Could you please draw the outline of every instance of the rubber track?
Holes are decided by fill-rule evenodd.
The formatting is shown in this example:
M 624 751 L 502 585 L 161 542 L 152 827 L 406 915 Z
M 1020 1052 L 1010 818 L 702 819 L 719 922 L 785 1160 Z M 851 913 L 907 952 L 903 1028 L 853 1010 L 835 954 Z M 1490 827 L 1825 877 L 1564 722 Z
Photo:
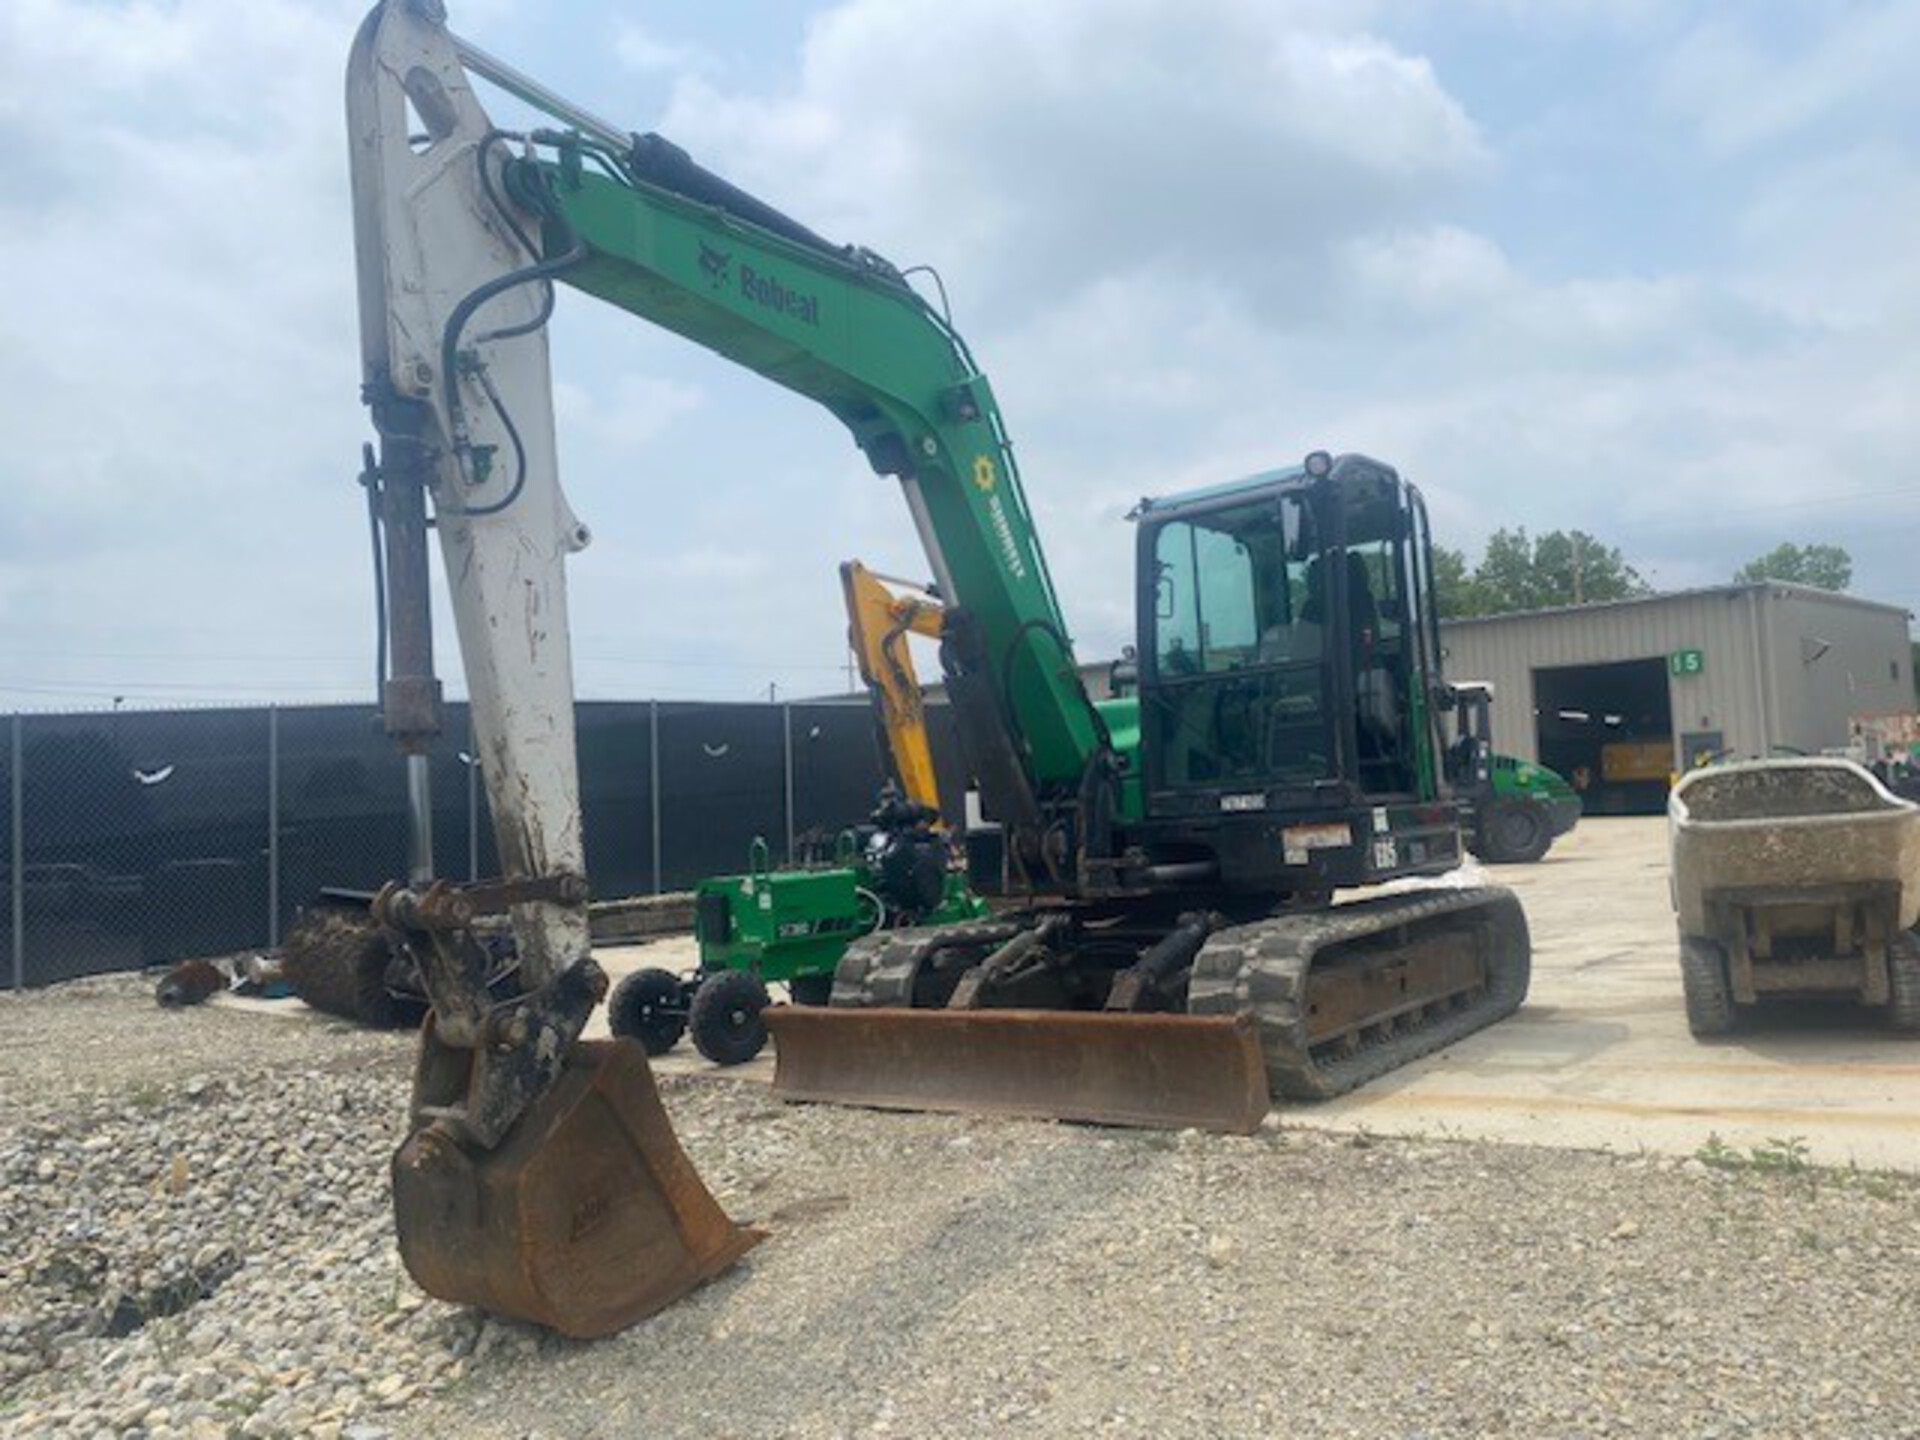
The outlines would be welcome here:
M 1684 1001 L 1690 1032 L 1696 1037 L 1712 1037 L 1726 1035 L 1735 1029 L 1738 1016 L 1729 988 L 1725 957 L 1720 947 L 1714 942 L 1682 933 L 1679 942 Z
M 836 968 L 829 1004 L 838 1007 L 911 1007 L 914 1002 L 912 989 L 922 961 L 936 950 L 958 945 L 997 945 L 1012 937 L 1020 927 L 1014 923 L 986 923 L 902 928 L 863 937 L 850 945 Z
M 1258 1026 L 1271 1089 L 1276 1098 L 1316 1100 L 1331 1098 L 1450 1044 L 1515 1012 L 1526 998 L 1530 976 L 1530 944 L 1525 916 L 1514 893 L 1496 886 L 1428 891 L 1380 897 L 1310 913 L 1280 916 L 1215 932 L 1195 959 L 1189 991 L 1188 1011 L 1199 1015 L 1251 1011 Z M 1447 1009 L 1410 1026 L 1396 1019 L 1390 1035 L 1376 1036 L 1335 1057 L 1314 1056 L 1306 1043 L 1304 996 L 1311 967 L 1327 948 L 1381 936 L 1396 944 L 1391 932 L 1477 912 L 1490 922 L 1492 948 L 1488 958 L 1488 985 L 1468 1007 Z

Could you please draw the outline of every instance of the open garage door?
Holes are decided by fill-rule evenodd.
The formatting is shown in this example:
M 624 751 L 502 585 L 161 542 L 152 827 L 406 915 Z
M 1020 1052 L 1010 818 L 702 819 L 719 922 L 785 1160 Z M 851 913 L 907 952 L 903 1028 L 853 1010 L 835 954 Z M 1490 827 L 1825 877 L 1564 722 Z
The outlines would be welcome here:
M 1675 759 L 1667 663 L 1661 658 L 1613 663 L 1536 669 L 1533 673 L 1539 761 L 1567 778 L 1580 791 L 1587 814 L 1645 814 L 1663 812 Z

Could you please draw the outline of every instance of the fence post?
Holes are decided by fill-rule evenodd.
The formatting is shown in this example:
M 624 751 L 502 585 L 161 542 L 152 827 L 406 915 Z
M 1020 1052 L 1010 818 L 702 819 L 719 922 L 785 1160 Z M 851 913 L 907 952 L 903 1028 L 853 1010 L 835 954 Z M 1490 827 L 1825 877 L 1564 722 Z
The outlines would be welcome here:
M 267 709 L 267 762 L 268 862 L 268 946 L 275 947 L 280 941 L 279 918 L 281 894 L 280 798 L 279 793 L 279 727 L 277 706 L 269 705 Z
M 795 861 L 795 775 L 792 718 L 792 705 L 788 703 L 782 705 L 784 772 L 784 813 L 786 861 L 790 867 Z
M 11 718 L 10 754 L 10 854 L 12 987 L 16 993 L 25 989 L 24 878 L 24 779 L 22 717 L 16 713 Z
M 659 735 L 659 708 L 657 700 L 649 700 L 649 748 L 650 782 L 649 788 L 652 861 L 652 890 L 655 895 L 663 894 L 662 831 L 662 810 Z

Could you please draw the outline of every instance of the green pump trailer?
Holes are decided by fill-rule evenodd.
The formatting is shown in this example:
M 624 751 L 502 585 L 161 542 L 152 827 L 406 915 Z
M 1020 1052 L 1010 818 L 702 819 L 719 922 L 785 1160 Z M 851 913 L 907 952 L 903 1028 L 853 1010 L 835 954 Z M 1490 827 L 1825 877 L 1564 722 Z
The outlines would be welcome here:
M 987 903 L 970 889 L 933 810 L 902 799 L 889 787 L 867 825 L 841 831 L 829 863 L 775 869 L 764 837 L 753 840 L 745 872 L 702 880 L 695 888 L 694 931 L 699 953 L 698 968 L 684 975 L 659 967 L 643 968 L 619 982 L 608 1001 L 612 1033 L 639 1040 L 651 1056 L 667 1053 L 689 1032 L 699 1053 L 715 1063 L 734 1066 L 758 1056 L 768 1037 L 761 1013 L 771 1001 L 768 984 L 785 984 L 793 1004 L 826 1005 L 836 969 L 851 942 L 881 930 L 977 920 L 989 914 Z

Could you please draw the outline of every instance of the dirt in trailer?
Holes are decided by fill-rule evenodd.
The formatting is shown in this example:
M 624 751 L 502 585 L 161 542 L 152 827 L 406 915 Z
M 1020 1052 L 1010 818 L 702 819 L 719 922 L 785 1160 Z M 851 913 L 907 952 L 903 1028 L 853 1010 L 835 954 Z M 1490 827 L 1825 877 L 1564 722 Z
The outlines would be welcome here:
M 664 1096 L 687 1151 L 729 1211 L 771 1232 L 738 1268 L 654 1320 L 607 1342 L 570 1343 L 421 1297 L 404 1278 L 391 1240 L 386 1164 L 403 1116 L 411 1042 L 310 1015 L 216 1006 L 162 1012 L 144 979 L 89 981 L 0 1001 L 0 1434 L 720 1436 L 1901 1434 L 1920 1416 L 1920 1377 L 1906 1361 L 1920 1310 L 1920 1179 L 1815 1163 L 1795 1130 L 1729 1134 L 1714 1110 L 1778 1067 L 1900 1064 L 1871 1032 L 1787 1028 L 1734 1051 L 1668 1046 L 1663 1011 L 1684 1036 L 1657 830 L 1624 821 L 1582 826 L 1545 866 L 1495 873 L 1523 883 L 1543 958 L 1534 1007 L 1383 1089 L 1371 1111 L 1284 1110 L 1250 1138 L 779 1105 L 760 1082 L 677 1059 L 662 1066 Z M 1539 1123 L 1572 1147 L 1594 1139 L 1543 1098 L 1636 1110 L 1607 1087 L 1689 1058 L 1726 1067 L 1685 1148 L 1596 1150 L 1478 1138 L 1463 1113 L 1498 1135 L 1513 1110 L 1453 1102 L 1530 1080 Z M 1575 911 L 1589 922 L 1578 935 L 1555 931 Z

